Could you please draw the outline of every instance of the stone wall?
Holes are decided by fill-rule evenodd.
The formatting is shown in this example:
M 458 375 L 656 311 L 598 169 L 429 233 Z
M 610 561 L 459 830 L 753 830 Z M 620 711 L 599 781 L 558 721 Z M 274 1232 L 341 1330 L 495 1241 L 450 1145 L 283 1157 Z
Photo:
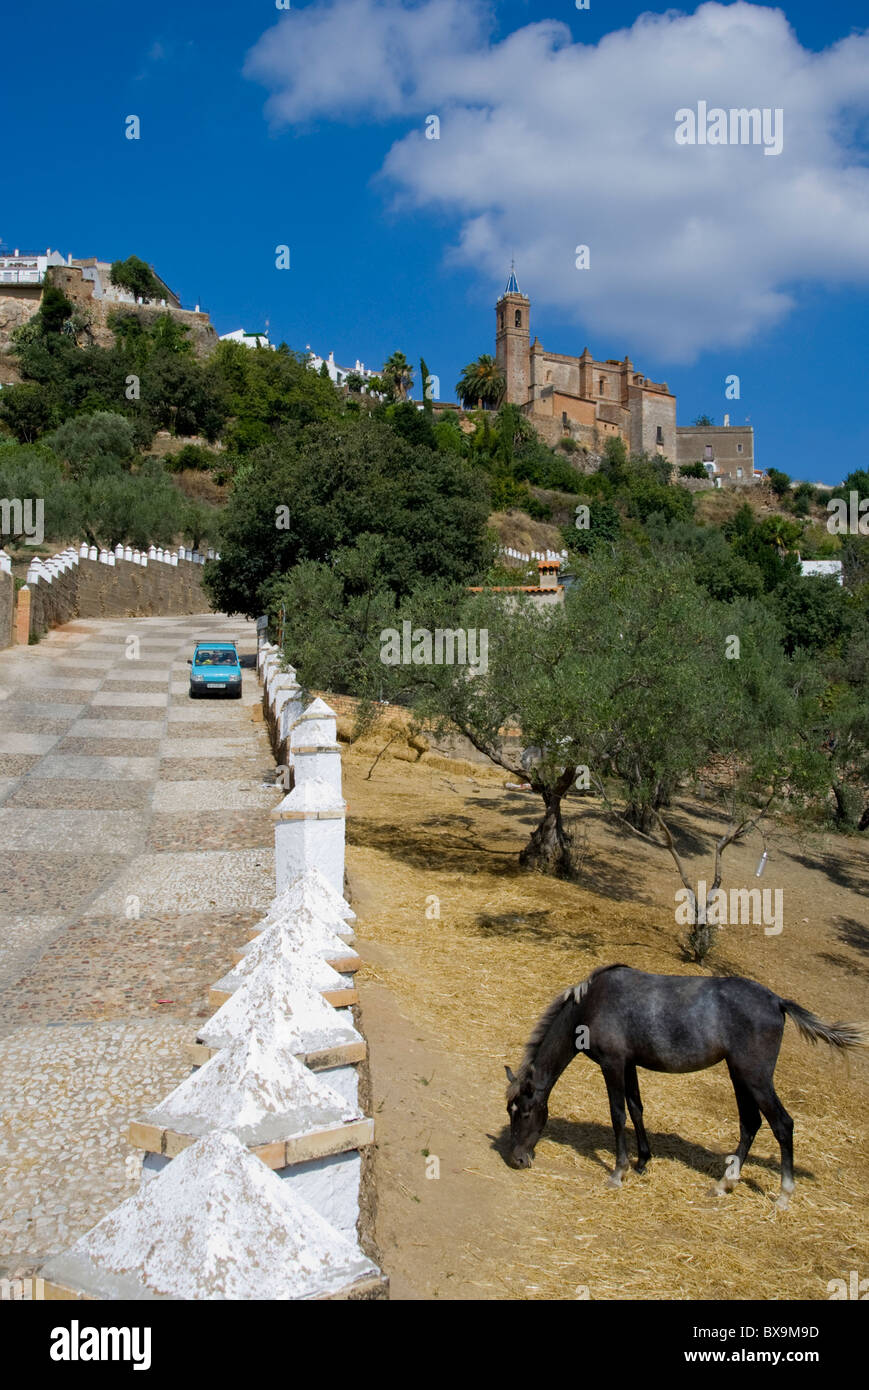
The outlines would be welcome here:
M 185 558 L 193 552 L 179 552 L 173 557 L 168 551 L 148 556 L 135 552 L 137 559 L 103 553 L 102 558 L 79 554 L 72 549 L 48 562 L 34 561 L 28 573 L 26 590 L 30 606 L 29 635 L 41 635 L 51 628 L 78 618 L 136 617 L 158 615 L 175 615 L 208 611 L 209 604 L 202 587 L 202 559 Z
M 29 321 L 39 309 L 41 300 L 42 286 L 38 284 L 27 285 L 3 284 L 0 294 L 0 351 L 6 350 L 10 347 L 14 330 Z
M 134 313 L 146 325 L 168 312 L 176 322 L 186 325 L 189 329 L 189 339 L 196 355 L 207 356 L 217 345 L 218 337 L 207 313 L 178 309 L 168 305 L 129 305 L 94 296 L 94 281 L 83 279 L 82 268 L 74 266 L 54 266 L 49 268 L 43 285 L 3 285 L 0 294 L 0 352 L 9 350 L 13 330 L 33 317 L 40 307 L 42 291 L 45 283 L 53 283 L 88 320 L 90 340 L 100 346 L 109 347 L 115 341 L 108 321 L 115 313 Z

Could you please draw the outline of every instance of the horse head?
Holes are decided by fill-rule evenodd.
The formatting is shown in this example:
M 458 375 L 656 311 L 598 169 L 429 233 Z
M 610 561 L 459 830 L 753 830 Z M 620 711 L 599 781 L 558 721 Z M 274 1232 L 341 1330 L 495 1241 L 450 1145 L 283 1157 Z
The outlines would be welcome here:
M 529 1168 L 533 1160 L 535 1146 L 548 1120 L 548 1090 L 538 1085 L 533 1064 L 518 1079 L 509 1067 L 505 1067 L 508 1083 L 506 1097 L 508 1113 L 510 1118 L 510 1146 L 508 1161 L 515 1168 Z

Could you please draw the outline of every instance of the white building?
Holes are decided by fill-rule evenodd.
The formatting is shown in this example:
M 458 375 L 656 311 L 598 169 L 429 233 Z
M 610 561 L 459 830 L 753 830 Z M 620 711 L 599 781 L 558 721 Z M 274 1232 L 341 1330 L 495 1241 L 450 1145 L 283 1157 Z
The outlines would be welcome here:
M 366 381 L 379 376 L 379 372 L 365 368 L 364 363 L 357 359 L 354 367 L 341 366 L 335 363 L 334 352 L 330 351 L 328 357 L 324 359 L 313 351 L 309 345 L 305 345 L 308 356 L 308 366 L 319 373 L 324 363 L 330 378 L 335 385 L 340 386 L 345 384 L 347 376 L 352 373 L 357 374 Z
M 45 252 L 21 252 L 17 247 L 12 253 L 0 251 L 0 284 L 42 284 L 48 267 L 59 266 L 77 268 L 81 271 L 82 279 L 93 283 L 94 299 L 129 304 L 137 304 L 137 298 L 129 291 L 111 283 L 111 263 L 101 261 L 94 257 L 77 259 L 68 254 L 65 258 L 59 251 L 47 248 Z M 162 292 L 159 301 L 162 307 L 181 308 L 179 299 L 151 268 Z
M 802 576 L 835 577 L 839 585 L 843 585 L 843 563 L 839 560 L 804 560 L 800 559 L 800 572 Z
M 263 347 L 275 350 L 274 345 L 269 342 L 268 333 L 251 333 L 241 328 L 219 336 L 221 341 L 228 341 L 240 343 L 249 348 Z
M 22 252 L 16 247 L 13 252 L 0 252 L 0 283 L 42 283 L 48 265 L 65 265 L 69 263 L 58 251 L 47 248 L 45 252 Z

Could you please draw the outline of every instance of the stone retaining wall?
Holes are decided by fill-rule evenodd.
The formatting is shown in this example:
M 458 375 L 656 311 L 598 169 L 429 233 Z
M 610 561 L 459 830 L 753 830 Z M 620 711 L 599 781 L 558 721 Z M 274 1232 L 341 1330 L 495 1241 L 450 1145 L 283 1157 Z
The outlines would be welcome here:
M 49 561 L 33 560 L 28 572 L 26 587 L 18 592 L 18 642 L 26 641 L 75 618 L 139 617 L 157 615 L 175 615 L 207 611 L 209 604 L 202 587 L 202 567 L 205 557 L 189 550 L 170 551 L 151 547 L 148 553 L 117 547 L 114 554 L 83 545 L 54 555 Z M 0 647 L 10 644 L 3 642 L 3 585 L 0 579 Z

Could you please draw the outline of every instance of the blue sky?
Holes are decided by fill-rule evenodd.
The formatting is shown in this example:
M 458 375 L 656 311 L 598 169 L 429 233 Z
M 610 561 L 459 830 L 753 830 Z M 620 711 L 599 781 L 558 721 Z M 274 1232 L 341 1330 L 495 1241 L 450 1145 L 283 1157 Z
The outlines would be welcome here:
M 273 340 L 377 367 L 395 347 L 427 360 L 448 400 L 464 363 L 493 348 L 494 306 L 515 252 L 519 281 L 532 302 L 532 330 L 550 350 L 631 360 L 677 393 L 680 424 L 701 412 L 755 425 L 758 463 L 829 483 L 866 464 L 869 273 L 869 47 L 865 3 L 789 4 L 783 13 L 749 4 L 646 8 L 614 0 L 592 0 L 587 12 L 557 0 L 487 6 L 482 0 L 311 0 L 286 12 L 269 5 L 162 3 L 130 8 L 102 2 L 54 11 L 19 70 L 8 64 L 0 100 L 7 155 L 0 233 L 5 247 L 43 248 L 113 259 L 136 253 L 152 263 L 188 306 L 200 301 L 220 331 L 269 328 Z M 761 148 L 677 148 L 673 113 L 702 99 L 711 105 L 782 108 L 785 134 L 782 155 L 766 157 Z M 591 246 L 591 269 L 575 270 L 575 242 Z M 740 375 L 740 400 L 724 400 L 724 378 Z M 290 245 L 291 269 L 275 269 L 275 246 Z M 140 116 L 141 140 L 124 138 L 126 116 Z M 430 113 L 442 123 L 437 143 L 423 136 Z

